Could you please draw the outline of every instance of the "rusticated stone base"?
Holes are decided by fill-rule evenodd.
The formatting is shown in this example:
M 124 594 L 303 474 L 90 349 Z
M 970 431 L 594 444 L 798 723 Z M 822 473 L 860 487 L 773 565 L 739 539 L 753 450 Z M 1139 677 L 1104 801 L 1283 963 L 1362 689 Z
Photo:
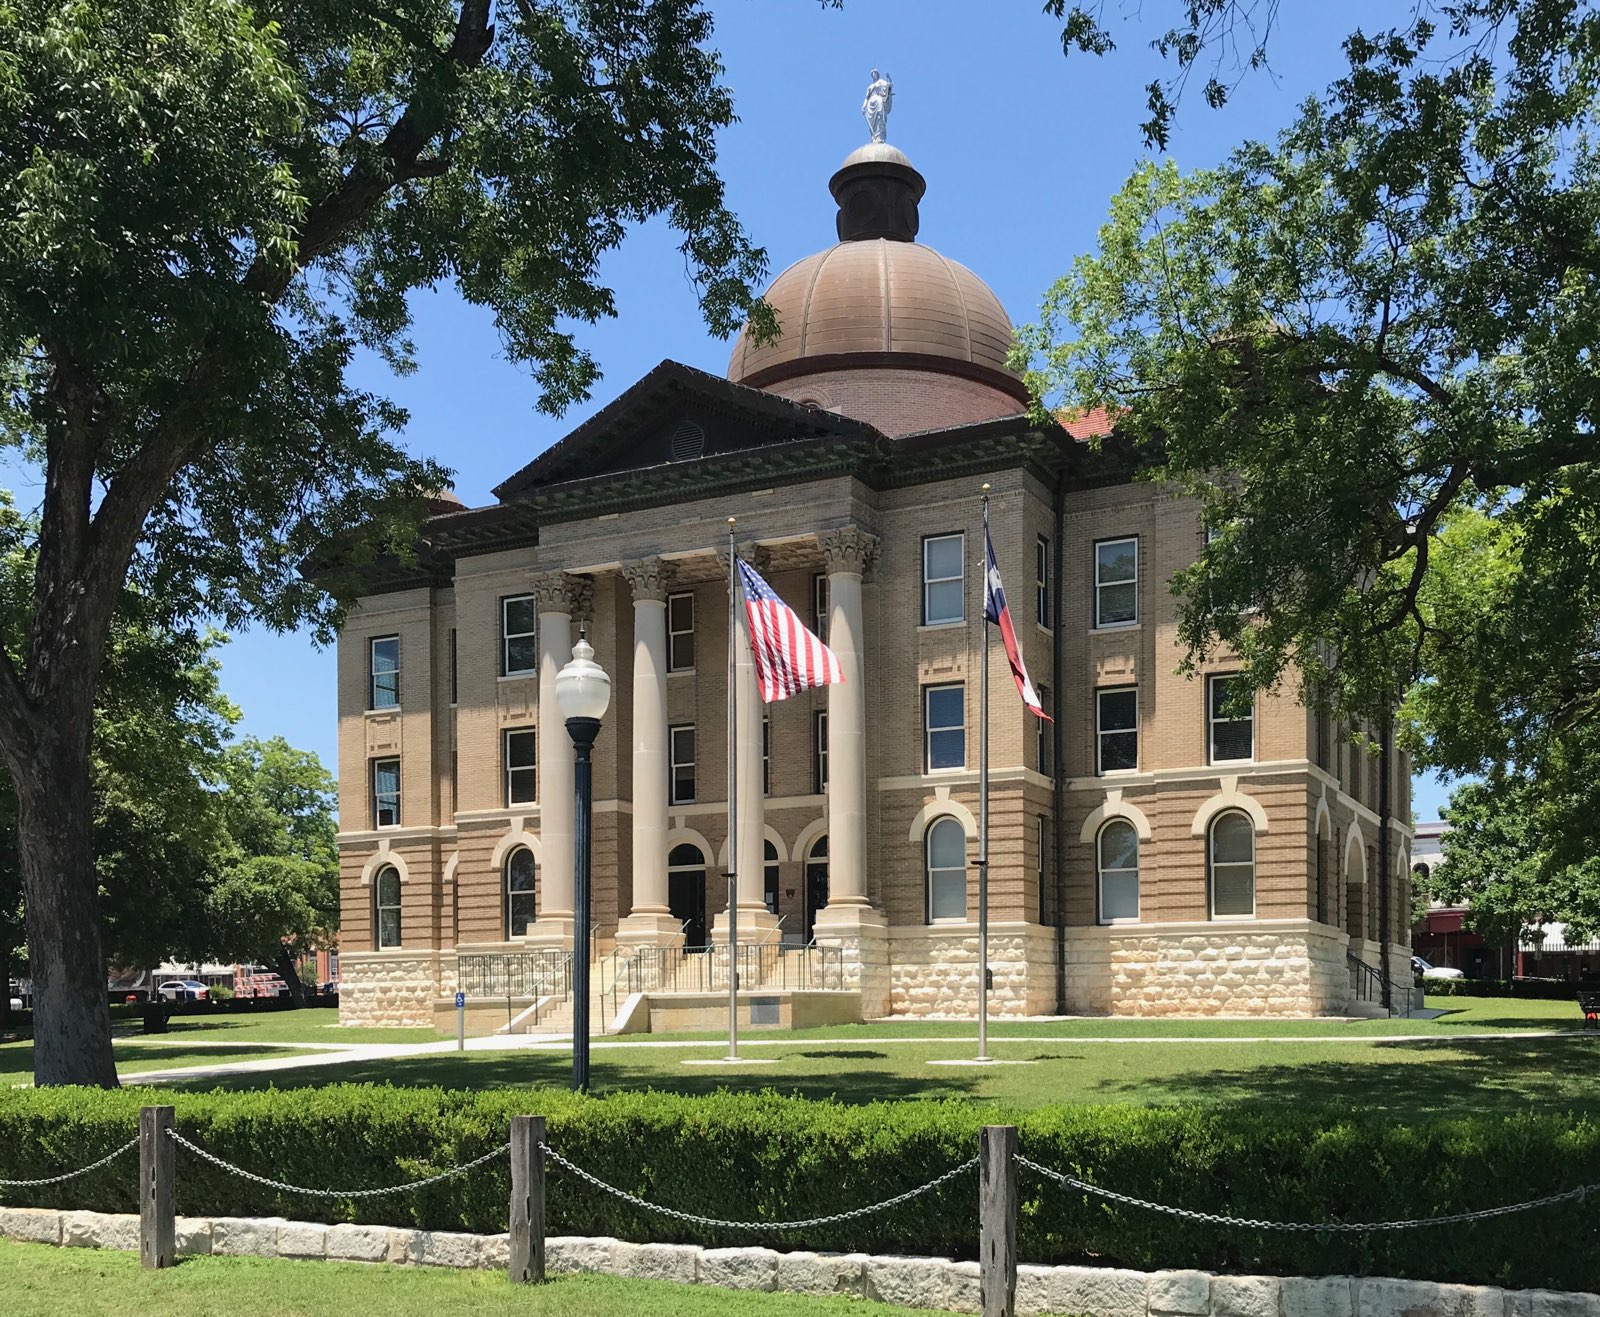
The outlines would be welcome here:
M 435 998 L 455 992 L 455 957 L 434 951 L 394 951 L 374 952 L 346 952 L 341 956 L 339 1013 L 340 1025 L 377 1026 L 433 1026 Z
M 1315 921 L 1304 919 L 1124 925 L 1067 930 L 1067 1007 L 1073 1013 L 1149 1016 L 1225 1016 L 1303 1017 L 1344 1012 L 1349 993 L 1345 934 Z
M 976 1014 L 979 977 L 977 924 L 967 920 L 958 923 L 892 928 L 889 937 L 890 1013 L 897 1016 L 940 1016 L 971 1017 Z M 996 1016 L 1026 1016 L 1052 1013 L 1055 999 L 1053 932 L 1042 926 L 1009 922 L 990 924 L 987 953 L 994 980 L 989 996 L 989 1012 Z

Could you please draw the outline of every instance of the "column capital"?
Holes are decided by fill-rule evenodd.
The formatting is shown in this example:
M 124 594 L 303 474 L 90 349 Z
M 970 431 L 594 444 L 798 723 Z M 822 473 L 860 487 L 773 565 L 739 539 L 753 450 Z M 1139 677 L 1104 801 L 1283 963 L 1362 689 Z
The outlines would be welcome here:
M 757 541 L 747 540 L 736 543 L 735 552 L 738 558 L 748 563 L 765 576 L 768 566 L 768 553 Z M 731 569 L 728 552 L 724 549 L 717 551 L 715 556 L 722 576 L 726 579 Z
M 587 578 L 560 571 L 552 571 L 534 575 L 531 584 L 539 613 L 557 613 L 587 616 L 592 594 L 592 582 Z
M 669 568 L 659 555 L 645 558 L 624 562 L 621 567 L 621 573 L 631 589 L 634 602 L 664 602 L 667 596 Z
M 864 576 L 878 558 L 880 539 L 852 524 L 837 529 L 820 533 L 816 538 L 823 553 L 828 574 L 846 572 Z

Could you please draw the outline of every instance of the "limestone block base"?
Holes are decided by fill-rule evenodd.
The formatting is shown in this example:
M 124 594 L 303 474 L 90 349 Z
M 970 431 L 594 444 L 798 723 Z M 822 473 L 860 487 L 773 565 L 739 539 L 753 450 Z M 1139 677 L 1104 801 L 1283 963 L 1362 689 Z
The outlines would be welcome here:
M 339 1017 L 341 1025 L 432 1026 L 435 1000 L 444 994 L 453 994 L 456 986 L 455 955 L 431 950 L 395 950 L 376 952 L 346 952 L 341 956 Z
M 947 924 L 890 928 L 889 933 L 890 1012 L 897 1016 L 949 1017 L 968 1018 L 976 1015 L 979 983 L 978 928 L 974 921 L 954 921 Z M 1055 1000 L 1055 947 L 1053 931 L 1041 925 L 1016 922 L 991 922 L 988 934 L 988 956 L 992 979 L 988 1005 L 991 1016 L 1014 1017 L 1052 1013 Z

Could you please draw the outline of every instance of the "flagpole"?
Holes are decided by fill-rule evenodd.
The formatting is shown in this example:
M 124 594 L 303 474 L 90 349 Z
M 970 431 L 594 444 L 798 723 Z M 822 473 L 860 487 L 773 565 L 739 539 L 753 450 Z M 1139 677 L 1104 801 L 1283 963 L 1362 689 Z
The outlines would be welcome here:
M 728 621 L 729 639 L 727 716 L 728 722 L 728 867 L 725 875 L 728 883 L 729 984 L 728 1020 L 728 1061 L 738 1061 L 737 1004 L 738 974 L 737 948 L 737 903 L 736 876 L 738 864 L 737 805 L 737 611 L 738 589 L 734 539 L 736 519 L 730 515 L 727 519 L 728 530 L 729 596 Z
M 979 972 L 978 1003 L 978 1062 L 990 1061 L 988 1049 L 988 868 L 989 702 L 990 635 L 987 613 L 988 595 L 989 496 L 990 486 L 987 482 L 982 485 L 983 538 L 983 590 L 980 616 L 983 636 L 980 687 L 980 741 L 978 899 L 978 950 Z

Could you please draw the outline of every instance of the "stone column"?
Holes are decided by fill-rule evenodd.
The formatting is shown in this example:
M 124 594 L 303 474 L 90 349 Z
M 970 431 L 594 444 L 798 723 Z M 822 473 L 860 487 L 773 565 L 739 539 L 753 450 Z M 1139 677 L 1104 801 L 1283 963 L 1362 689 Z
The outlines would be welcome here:
M 665 565 L 658 556 L 624 564 L 621 572 L 632 589 L 634 618 L 632 800 L 633 908 L 618 926 L 618 944 L 663 945 L 681 942 L 682 928 L 670 915 L 666 862 L 669 786 L 668 726 L 666 678 L 667 644 Z
M 588 582 L 560 571 L 537 575 L 532 582 L 538 611 L 539 687 L 537 759 L 541 855 L 540 874 L 540 910 L 525 939 L 535 945 L 571 947 L 573 941 L 574 903 L 575 819 L 574 750 L 555 697 L 555 677 L 571 657 L 573 641 L 572 619 L 586 598 Z
M 738 849 L 730 858 L 736 876 L 740 942 L 752 941 L 774 928 L 777 919 L 767 910 L 764 898 L 764 801 L 762 764 L 763 722 L 766 708 L 762 700 L 751 651 L 747 614 L 741 605 L 735 616 L 735 669 L 736 709 Z M 714 939 L 727 940 L 725 912 L 714 921 Z M 740 547 L 740 556 L 750 559 L 753 548 Z M 727 555 L 718 555 L 724 563 Z
M 818 536 L 829 581 L 828 644 L 839 660 L 844 682 L 828 686 L 827 748 L 828 752 L 827 814 L 829 849 L 829 902 L 817 915 L 814 932 L 819 943 L 840 947 L 847 983 L 859 990 L 865 1019 L 889 1013 L 889 948 L 886 917 L 868 901 L 866 866 L 867 769 L 862 579 L 878 555 L 878 538 L 850 525 Z

